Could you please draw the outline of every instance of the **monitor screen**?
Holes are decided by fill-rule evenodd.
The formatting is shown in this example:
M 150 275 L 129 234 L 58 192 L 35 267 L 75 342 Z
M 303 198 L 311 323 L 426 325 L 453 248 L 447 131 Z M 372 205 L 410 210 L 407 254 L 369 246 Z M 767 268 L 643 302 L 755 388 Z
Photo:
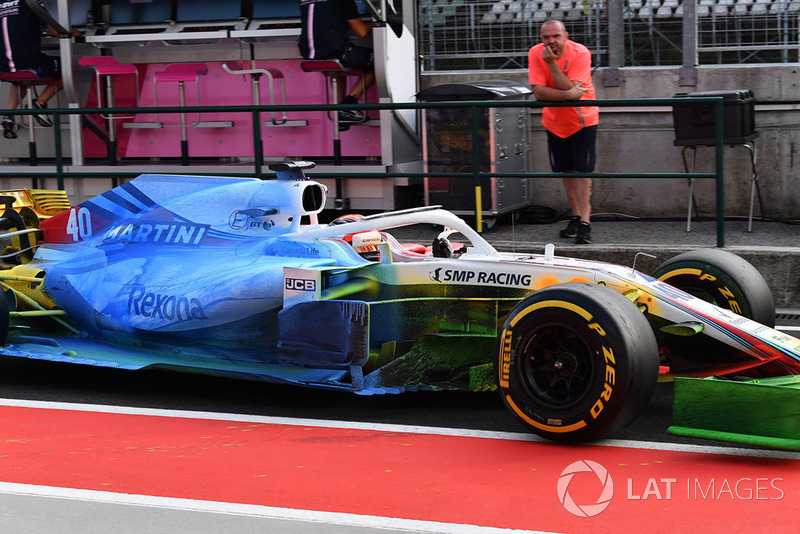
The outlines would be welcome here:
M 299 1 L 289 2 L 285 0 L 254 0 L 253 5 L 253 18 L 299 18 L 300 14 Z
M 133 24 L 156 23 L 170 20 L 172 16 L 172 9 L 171 2 L 162 0 L 111 0 L 110 5 L 110 23 L 116 25 Z
M 256 19 L 263 18 L 296 18 L 300 17 L 299 1 L 283 0 L 253 0 L 253 13 L 252 17 Z M 358 11 L 363 17 L 372 15 L 362 0 L 355 0 Z
M 355 0 L 358 11 L 361 15 L 365 17 L 367 16 L 371 16 L 371 12 L 370 11 L 367 7 L 363 0 Z
M 178 0 L 176 12 L 176 17 L 178 22 L 199 21 L 214 21 L 235 20 L 242 16 L 242 4 L 241 0 Z
M 69 5 L 69 20 L 71 26 L 83 26 L 87 24 L 87 16 L 92 7 L 92 0 L 70 0 Z M 55 10 L 50 10 L 48 6 L 48 10 L 55 16 Z

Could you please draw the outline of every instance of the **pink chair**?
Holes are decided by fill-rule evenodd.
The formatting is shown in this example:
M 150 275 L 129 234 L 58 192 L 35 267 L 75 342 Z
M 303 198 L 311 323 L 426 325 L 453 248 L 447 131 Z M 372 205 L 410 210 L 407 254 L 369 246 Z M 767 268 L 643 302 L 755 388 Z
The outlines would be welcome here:
M 27 89 L 27 93 L 26 100 L 28 109 L 33 109 L 33 86 L 41 86 L 54 85 L 60 82 L 58 78 L 41 77 L 37 72 L 31 69 L 24 69 L 13 72 L 6 72 L 0 73 L 0 81 L 8 82 L 16 86 L 18 90 L 23 87 Z M 38 164 L 35 138 L 34 119 L 34 114 L 28 115 L 29 137 L 29 151 L 30 165 L 35 166 Z M 38 187 L 36 178 L 33 178 L 33 188 Z
M 114 108 L 115 104 L 114 89 L 114 80 L 115 76 L 134 75 L 135 81 L 136 107 L 139 107 L 139 83 L 138 72 L 134 64 L 121 64 L 112 56 L 88 56 L 80 58 L 79 65 L 86 67 L 90 67 L 94 70 L 95 75 L 98 103 L 98 107 Z M 106 120 L 109 139 L 107 146 L 108 157 L 112 165 L 117 165 L 117 140 L 115 120 L 123 118 L 132 118 L 132 116 L 117 116 L 112 114 L 100 116 Z
M 337 59 L 309 59 L 301 61 L 300 68 L 305 72 L 315 72 L 323 74 L 326 80 L 329 80 L 331 89 L 332 97 L 330 97 L 326 86 L 326 104 L 331 104 L 331 99 L 335 103 L 338 96 L 338 85 L 340 78 L 348 76 L 359 76 L 363 79 L 363 71 L 356 69 L 352 69 L 345 66 Z M 328 118 L 333 121 L 333 139 L 334 165 L 341 165 L 341 145 L 338 112 L 328 113 Z M 366 86 L 364 86 L 364 96 L 366 99 Z
M 168 65 L 165 70 L 155 74 L 154 79 L 154 95 L 155 105 L 158 106 L 158 83 L 178 83 L 179 103 L 179 107 L 185 107 L 185 84 L 188 82 L 195 82 L 196 98 L 195 105 L 200 105 L 199 88 L 199 79 L 201 75 L 206 75 L 208 71 L 208 66 L 204 63 L 179 63 Z M 189 165 L 186 113 L 180 112 L 180 118 L 181 140 L 181 153 L 182 165 Z M 195 124 L 200 123 L 200 117 L 198 112 Z M 159 123 L 158 116 L 156 113 L 156 122 Z

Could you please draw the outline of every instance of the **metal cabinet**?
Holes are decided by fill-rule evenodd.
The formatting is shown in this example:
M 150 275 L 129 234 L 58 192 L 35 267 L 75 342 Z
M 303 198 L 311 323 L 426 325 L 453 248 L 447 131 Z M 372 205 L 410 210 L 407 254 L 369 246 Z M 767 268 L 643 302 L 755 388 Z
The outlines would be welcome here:
M 458 214 L 474 214 L 476 207 L 476 185 L 471 177 L 452 177 L 447 174 L 473 172 L 472 111 L 468 108 L 448 108 L 423 109 L 423 165 L 425 173 L 441 173 L 442 176 L 426 177 L 424 187 L 426 205 L 440 205 Z M 480 171 L 487 173 L 505 173 L 530 172 L 530 109 L 526 107 L 488 107 L 478 109 L 478 130 L 480 153 Z M 425 89 L 418 94 L 418 100 L 430 102 L 508 100 L 526 100 L 532 92 L 529 87 L 509 81 L 483 81 L 441 85 Z M 532 203 L 530 178 L 489 176 L 481 179 L 481 212 L 483 217 L 490 219 L 528 206 Z

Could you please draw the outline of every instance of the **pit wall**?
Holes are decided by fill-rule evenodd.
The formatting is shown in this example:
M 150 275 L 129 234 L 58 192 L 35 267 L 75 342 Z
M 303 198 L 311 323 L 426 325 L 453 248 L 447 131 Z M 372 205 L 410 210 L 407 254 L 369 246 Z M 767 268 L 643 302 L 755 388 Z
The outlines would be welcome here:
M 595 70 L 594 81 L 598 99 L 669 98 L 681 92 L 751 89 L 755 96 L 755 124 L 760 136 L 755 140 L 758 156 L 757 170 L 765 218 L 800 220 L 800 189 L 797 185 L 800 162 L 795 149 L 800 145 L 800 101 L 798 65 L 774 65 L 723 67 L 697 67 L 697 86 L 679 86 L 679 67 L 625 68 L 619 70 L 619 87 L 603 87 L 603 69 Z M 601 121 L 599 129 L 597 171 L 607 173 L 683 172 L 682 149 L 673 145 L 675 138 L 671 108 L 642 105 L 635 107 L 601 107 Z M 593 204 L 596 214 L 615 213 L 646 218 L 685 217 L 688 205 L 688 186 L 686 181 L 678 179 L 608 179 L 594 180 Z M 751 169 L 749 153 L 745 147 L 725 148 L 725 216 L 747 216 L 749 210 Z M 527 84 L 527 71 L 521 70 L 434 73 L 423 73 L 421 79 L 422 88 L 443 84 L 492 79 L 502 79 Z M 560 179 L 536 179 L 533 188 L 532 203 L 553 208 L 559 213 L 569 209 Z M 531 172 L 550 172 L 546 148 L 546 135 L 540 121 L 541 109 L 532 109 Z M 696 180 L 695 198 L 700 216 L 714 216 L 716 212 L 716 194 L 713 180 Z M 700 148 L 697 152 L 696 172 L 713 172 L 714 148 Z M 761 215 L 756 201 L 756 216 Z

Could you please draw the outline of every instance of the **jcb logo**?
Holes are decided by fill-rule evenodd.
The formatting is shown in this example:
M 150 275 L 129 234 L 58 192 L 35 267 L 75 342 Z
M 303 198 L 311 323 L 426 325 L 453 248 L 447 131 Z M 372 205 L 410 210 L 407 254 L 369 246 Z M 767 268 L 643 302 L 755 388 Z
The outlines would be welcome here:
M 316 291 L 316 280 L 310 280 L 290 278 L 285 278 L 285 289 L 289 290 L 302 291 Z

